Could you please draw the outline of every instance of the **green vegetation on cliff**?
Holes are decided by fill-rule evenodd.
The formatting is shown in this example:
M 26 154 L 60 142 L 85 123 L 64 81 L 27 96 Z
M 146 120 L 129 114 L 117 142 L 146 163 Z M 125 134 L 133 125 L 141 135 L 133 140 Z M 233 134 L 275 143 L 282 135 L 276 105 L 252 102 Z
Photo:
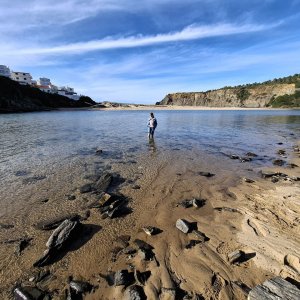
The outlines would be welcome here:
M 269 102 L 268 106 L 271 106 L 275 108 L 282 107 L 300 107 L 300 91 L 296 91 L 294 94 L 290 95 L 285 95 L 279 96 L 273 99 Z
M 29 86 L 22 85 L 8 78 L 0 76 L 0 113 L 7 112 L 20 112 L 33 111 L 46 110 L 60 108 L 73 108 L 88 107 L 96 104 L 92 99 L 86 96 L 82 96 L 78 101 L 75 101 L 63 96 L 56 94 L 50 94 Z

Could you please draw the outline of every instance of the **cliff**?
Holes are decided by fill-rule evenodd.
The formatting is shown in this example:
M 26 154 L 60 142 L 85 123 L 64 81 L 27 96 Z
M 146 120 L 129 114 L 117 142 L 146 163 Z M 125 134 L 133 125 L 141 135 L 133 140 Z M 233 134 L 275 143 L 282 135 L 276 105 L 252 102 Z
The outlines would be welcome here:
M 39 111 L 44 110 L 48 110 L 60 108 L 72 108 L 89 107 L 97 103 L 90 98 L 83 95 L 78 101 L 72 100 L 64 96 L 56 94 L 50 94 L 39 90 L 39 89 L 28 86 L 21 85 L 18 83 L 8 78 L 0 76 L 0 113 L 16 112 Z
M 156 103 L 158 105 L 168 105 L 191 106 L 220 107 L 251 107 L 256 108 L 268 106 L 275 99 L 280 96 L 288 95 L 292 95 L 296 93 L 295 83 L 272 83 L 268 84 L 257 84 L 253 86 L 244 86 L 224 88 L 216 90 L 204 92 L 177 93 L 169 94 L 161 101 Z

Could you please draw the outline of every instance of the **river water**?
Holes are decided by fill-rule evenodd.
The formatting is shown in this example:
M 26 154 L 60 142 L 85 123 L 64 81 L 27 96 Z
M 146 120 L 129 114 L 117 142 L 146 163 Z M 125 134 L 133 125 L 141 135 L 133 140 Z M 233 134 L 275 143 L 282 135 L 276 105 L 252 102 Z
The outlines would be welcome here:
M 90 157 L 94 157 L 96 149 L 103 149 L 103 157 L 124 162 L 143 157 L 147 158 L 149 150 L 159 155 L 176 151 L 193 153 L 195 157 L 201 155 L 205 161 L 205 155 L 233 163 L 226 155 L 235 154 L 241 156 L 250 151 L 259 155 L 251 163 L 251 167 L 270 166 L 276 155 L 276 151 L 282 147 L 289 151 L 295 143 L 300 134 L 300 110 L 249 110 L 221 111 L 154 111 L 158 124 L 155 136 L 155 141 L 149 144 L 147 136 L 147 122 L 150 111 L 60 111 L 18 114 L 8 114 L 0 116 L 0 205 L 5 202 L 8 207 L 20 199 L 24 185 L 45 179 L 49 175 L 57 173 L 60 168 L 68 167 L 70 172 L 76 174 L 76 163 L 82 163 Z M 283 146 L 277 144 L 283 142 Z

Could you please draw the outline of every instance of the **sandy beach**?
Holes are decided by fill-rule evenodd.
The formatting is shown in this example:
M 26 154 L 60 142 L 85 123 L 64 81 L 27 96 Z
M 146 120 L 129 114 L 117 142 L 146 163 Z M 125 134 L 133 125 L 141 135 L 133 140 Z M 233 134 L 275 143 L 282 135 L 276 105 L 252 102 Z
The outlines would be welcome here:
M 291 108 L 282 108 L 262 107 L 257 108 L 241 107 L 217 107 L 195 106 L 189 106 L 167 105 L 132 105 L 128 104 L 130 105 L 114 106 L 108 106 L 105 108 L 92 108 L 92 110 L 106 110 L 110 111 L 117 110 L 151 110 L 155 111 L 164 110 L 180 110 L 209 111 L 215 111 L 213 110 L 220 111 L 230 111 L 234 110 L 239 111 L 239 110 L 243 111 L 260 110 L 290 110 L 292 109 Z M 298 110 L 300 109 L 298 108 L 292 108 L 293 109 Z
M 83 299 L 126 299 L 128 291 L 123 284 L 114 286 L 111 280 L 115 272 L 126 270 L 131 274 L 145 275 L 134 279 L 148 299 L 246 299 L 250 289 L 270 278 L 278 276 L 299 282 L 300 233 L 299 228 L 299 201 L 300 187 L 298 182 L 300 160 L 299 149 L 295 146 L 294 152 L 284 154 L 288 159 L 288 165 L 267 170 L 249 167 L 246 171 L 228 171 L 225 161 L 208 156 L 204 160 L 192 154 L 172 151 L 161 156 L 156 155 L 155 143 L 150 143 L 148 158 L 124 162 L 118 160 L 108 166 L 102 153 L 95 159 L 78 162 L 77 173 L 72 172 L 74 166 L 65 169 L 49 178 L 50 182 L 39 181 L 23 190 L 22 195 L 27 206 L 15 206 L 12 214 L 2 217 L 2 223 L 8 225 L 13 222 L 13 227 L 2 227 L 0 231 L 1 246 L 0 251 L 1 299 L 11 299 L 12 291 L 16 285 L 35 286 L 42 290 L 51 292 L 53 299 L 65 299 L 70 275 L 74 280 L 88 282 L 95 288 Z M 52 231 L 38 230 L 35 224 L 71 213 L 80 214 L 82 227 L 77 236 L 55 261 L 39 268 L 32 267 L 46 249 L 45 245 Z M 98 208 L 91 206 L 103 196 L 91 191 L 83 192 L 80 188 L 103 174 L 103 167 L 119 177 L 107 193 L 121 195 L 128 201 L 126 214 L 116 218 L 103 218 Z M 185 221 L 191 226 L 188 233 L 181 232 L 175 225 L 179 218 Z M 29 244 L 17 254 L 19 239 L 30 238 Z M 142 228 L 152 226 L 158 229 L 155 235 L 147 235 Z M 181 204 L 185 200 L 199 199 L 198 207 Z M 238 249 L 243 255 L 234 262 L 230 260 L 231 254 Z M 262 178 L 261 171 L 274 172 L 270 178 Z M 38 282 L 40 272 L 48 275 Z M 147 243 L 147 251 L 139 240 Z

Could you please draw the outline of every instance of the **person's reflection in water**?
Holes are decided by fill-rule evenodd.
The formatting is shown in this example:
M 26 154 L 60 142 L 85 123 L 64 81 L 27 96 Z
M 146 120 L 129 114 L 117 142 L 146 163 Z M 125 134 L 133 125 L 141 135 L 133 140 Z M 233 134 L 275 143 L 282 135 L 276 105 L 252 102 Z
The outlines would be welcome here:
M 157 149 L 155 142 L 155 140 L 153 139 L 149 139 L 149 151 L 153 153 L 155 153 Z

